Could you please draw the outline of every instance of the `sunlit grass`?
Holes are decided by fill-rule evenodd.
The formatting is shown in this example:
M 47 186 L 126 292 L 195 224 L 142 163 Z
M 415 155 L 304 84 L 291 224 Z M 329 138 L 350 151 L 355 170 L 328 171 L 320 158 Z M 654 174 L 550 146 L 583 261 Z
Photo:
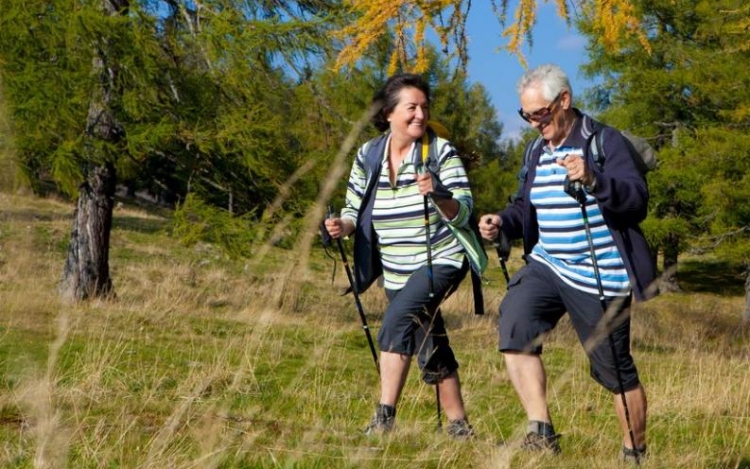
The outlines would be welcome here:
M 583 351 L 565 318 L 544 347 L 551 408 L 564 452 L 557 457 L 518 452 L 526 421 L 506 374 L 497 348 L 496 312 L 505 284 L 498 266 L 492 263 L 486 279 L 487 316 L 474 317 L 469 282 L 444 304 L 444 313 L 458 359 L 468 414 L 479 435 L 470 442 L 457 442 L 436 431 L 435 390 L 421 382 L 414 366 L 399 407 L 397 430 L 385 437 L 369 438 L 362 434 L 377 401 L 378 379 L 352 298 L 339 295 L 347 283 L 340 262 L 332 282 L 332 263 L 315 244 L 306 269 L 294 250 L 265 249 L 262 264 L 251 260 L 230 261 L 211 245 L 182 246 L 169 236 L 169 219 L 127 206 L 115 212 L 111 265 L 117 298 L 112 301 L 65 305 L 55 291 L 61 274 L 72 207 L 64 202 L 0 194 L 0 468 L 339 468 L 616 468 L 620 442 L 611 396 L 591 380 Z M 750 468 L 750 373 L 750 331 L 740 323 L 743 298 L 703 293 L 664 296 L 634 308 L 633 347 L 649 399 L 649 444 L 652 455 L 644 468 Z M 371 328 L 377 333 L 385 303 L 383 292 L 374 288 L 361 297 Z M 513 272 L 522 265 L 515 252 L 509 266 Z

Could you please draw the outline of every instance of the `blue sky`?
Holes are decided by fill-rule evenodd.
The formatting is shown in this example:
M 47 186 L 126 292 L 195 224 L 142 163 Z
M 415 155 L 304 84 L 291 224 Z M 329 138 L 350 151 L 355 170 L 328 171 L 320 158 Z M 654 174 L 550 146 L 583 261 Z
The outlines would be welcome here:
M 467 21 L 466 31 L 469 38 L 469 58 L 468 71 L 470 81 L 481 83 L 486 89 L 497 112 L 498 120 L 504 123 L 503 138 L 515 138 L 528 125 L 516 114 L 519 104 L 515 89 L 516 80 L 523 74 L 524 69 L 518 59 L 501 48 L 508 40 L 500 35 L 502 30 L 487 0 L 473 1 Z M 590 84 L 578 71 L 579 66 L 586 62 L 585 38 L 578 34 L 573 26 L 568 27 L 563 19 L 558 16 L 554 2 L 548 3 L 538 0 L 537 22 L 533 29 L 534 46 L 530 50 L 527 45 L 523 50 L 529 67 L 534 67 L 546 63 L 556 63 L 569 75 L 575 96 L 582 96 L 583 92 Z M 512 19 L 517 2 L 513 1 L 509 5 L 508 17 Z

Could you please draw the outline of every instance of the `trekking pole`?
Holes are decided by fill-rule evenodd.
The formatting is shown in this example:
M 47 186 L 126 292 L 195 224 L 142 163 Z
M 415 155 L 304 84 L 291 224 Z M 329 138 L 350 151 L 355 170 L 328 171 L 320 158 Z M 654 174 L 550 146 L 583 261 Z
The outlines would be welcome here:
M 356 307 L 362 323 L 362 327 L 365 333 L 378 375 L 380 375 L 380 371 L 378 357 L 367 321 L 366 317 L 363 310 L 359 296 L 355 286 L 355 282 L 343 246 L 342 242 L 340 238 L 336 238 L 336 241 L 340 254 L 355 301 Z M 328 206 L 328 218 L 332 218 L 332 208 Z
M 436 394 L 436 401 L 437 421 L 437 425 L 438 431 L 442 429 L 441 407 L 440 401 L 439 382 L 440 381 L 438 381 L 435 386 Z
M 498 237 L 493 240 L 493 246 L 494 246 L 498 256 L 502 272 L 506 281 L 506 286 L 509 287 L 510 279 L 508 270 L 506 264 L 509 258 L 510 252 L 510 245 L 507 238 L 501 229 Z
M 434 290 L 433 271 L 431 245 L 431 239 L 429 215 L 429 199 L 426 194 L 423 198 L 424 223 L 427 260 L 427 273 L 429 285 L 428 295 L 430 299 L 434 297 Z M 435 385 L 436 402 L 437 424 L 438 431 L 442 428 L 441 409 L 440 401 L 439 380 Z M 434 314 L 438 314 L 438 310 L 436 309 Z
M 599 294 L 599 299 L 603 314 L 604 320 L 607 307 L 600 272 L 596 258 L 594 245 L 587 213 L 585 205 L 586 196 L 579 181 L 572 183 L 566 178 L 564 185 L 564 190 L 578 202 L 580 207 L 589 248 L 596 281 Z M 612 332 L 608 330 L 608 337 L 616 371 L 617 379 L 630 439 L 633 450 L 637 451 L 628 405 L 618 359 L 616 352 L 616 348 Z M 636 457 L 636 464 L 639 465 L 640 461 Z
M 427 258 L 427 273 L 429 285 L 429 298 L 434 298 L 434 292 L 433 271 L 432 258 L 430 232 L 428 196 L 426 194 L 423 199 L 424 205 L 424 214 L 425 234 Z M 437 426 L 440 431 L 442 427 L 440 398 L 439 385 L 439 380 L 435 385 L 437 418 Z M 434 314 L 438 314 L 437 308 Z
M 426 194 L 423 199 L 424 213 L 425 239 L 426 243 L 427 263 L 427 273 L 429 284 L 429 299 L 434 297 L 433 267 L 432 263 L 431 240 L 429 214 L 428 196 Z

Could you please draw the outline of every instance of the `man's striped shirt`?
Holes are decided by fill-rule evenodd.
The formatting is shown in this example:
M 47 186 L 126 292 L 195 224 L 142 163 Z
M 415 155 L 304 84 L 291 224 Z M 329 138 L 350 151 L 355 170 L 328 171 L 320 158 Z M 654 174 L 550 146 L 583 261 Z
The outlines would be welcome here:
M 550 266 L 561 279 L 578 290 L 598 295 L 599 293 L 581 208 L 577 201 L 563 190 L 564 181 L 567 175 L 567 170 L 555 161 L 573 154 L 583 155 L 583 149 L 575 147 L 560 147 L 552 153 L 546 146 L 540 157 L 531 191 L 530 200 L 536 210 L 539 232 L 539 241 L 530 253 L 532 257 Z M 605 296 L 627 296 L 630 291 L 629 279 L 621 257 L 594 197 L 586 193 L 585 208 L 589 223 L 595 254 Z

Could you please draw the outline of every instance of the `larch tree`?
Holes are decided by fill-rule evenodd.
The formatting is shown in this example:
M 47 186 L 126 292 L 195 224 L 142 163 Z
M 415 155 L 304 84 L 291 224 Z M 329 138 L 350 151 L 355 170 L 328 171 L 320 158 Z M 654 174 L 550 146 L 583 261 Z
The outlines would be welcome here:
M 67 0 L 17 2 L 0 0 L 0 62 L 15 145 L 25 174 L 37 193 L 54 190 L 78 199 L 62 284 L 63 295 L 76 299 L 112 296 L 108 254 L 115 184 L 121 178 L 131 191 L 147 189 L 162 201 L 184 201 L 189 193 L 236 214 L 258 212 L 269 205 L 286 180 L 303 166 L 313 144 L 318 144 L 318 135 L 296 134 L 289 129 L 305 129 L 305 122 L 294 121 L 300 102 L 295 95 L 297 78 L 304 80 L 299 63 L 314 63 L 327 53 L 330 42 L 324 33 L 333 22 L 326 15 L 335 13 L 338 2 L 325 0 L 269 2 L 203 1 L 156 1 L 108 2 L 93 10 L 91 2 Z M 301 214 L 304 201 L 297 193 L 284 209 Z
M 334 36 L 344 44 L 337 58 L 337 67 L 343 67 L 357 62 L 375 41 L 392 32 L 393 47 L 389 62 L 389 75 L 399 69 L 417 72 L 424 72 L 430 67 L 428 31 L 434 32 L 440 43 L 444 55 L 456 60 L 458 65 L 463 68 L 468 60 L 466 21 L 471 9 L 472 0 L 347 0 L 346 4 L 354 19 L 349 25 L 336 31 Z M 618 49 L 625 38 L 635 36 L 645 48 L 649 46 L 631 0 L 555 0 L 559 16 L 567 22 L 571 17 L 571 9 L 594 19 L 593 26 L 597 33 L 599 43 L 609 50 Z M 509 41 L 504 46 L 509 53 L 516 54 L 525 65 L 521 50 L 525 40 L 531 42 L 533 29 L 536 22 L 536 10 L 541 0 L 519 0 L 511 21 L 508 17 L 509 9 L 509 0 L 490 0 L 502 34 Z
M 84 181 L 80 184 L 68 251 L 61 283 L 61 291 L 64 298 L 75 300 L 110 296 L 114 293 L 109 268 L 109 246 L 117 178 L 115 164 L 122 151 L 121 145 L 124 140 L 124 128 L 117 118 L 115 109 L 119 106 L 122 94 L 119 84 L 120 66 L 116 34 L 110 34 L 123 26 L 117 21 L 128 14 L 129 0 L 103 0 L 101 4 L 101 12 L 109 21 L 102 22 L 111 28 L 103 28 L 95 34 L 92 46 L 94 50 L 91 69 L 95 79 L 90 99 L 83 138 L 84 166 Z
M 80 106 L 69 106 L 71 102 L 79 103 L 86 100 L 92 49 L 81 47 L 67 32 L 75 22 L 73 2 L 32 0 L 22 4 L 8 0 L 0 0 L 0 62 L 0 70 L 3 76 L 3 104 L 8 116 L 11 141 L 21 176 L 36 194 L 44 194 L 51 190 L 49 181 L 65 173 L 76 172 L 71 178 L 60 177 L 64 192 L 74 193 L 81 177 L 73 158 L 59 158 L 59 164 L 54 164 L 55 155 L 71 153 L 70 141 L 75 141 L 83 131 L 87 108 Z
M 590 62 L 585 69 L 603 79 L 596 93 L 606 121 L 649 138 L 659 150 L 659 168 L 649 175 L 651 194 L 650 214 L 643 226 L 651 243 L 662 250 L 665 271 L 676 272 L 662 280 L 660 288 L 667 291 L 680 289 L 676 269 L 679 255 L 687 250 L 713 254 L 734 266 L 750 266 L 750 218 L 747 213 L 750 202 L 750 142 L 747 137 L 750 118 L 750 6 L 739 0 L 702 1 L 672 0 L 636 0 L 635 4 L 647 30 L 650 53 L 646 53 L 634 41 L 619 51 L 608 51 L 597 45 L 595 32 L 583 22 L 582 29 L 590 38 Z M 750 270 L 746 278 L 746 309 L 750 312 Z
M 118 166 L 130 158 L 127 146 L 127 118 L 129 82 L 133 82 L 133 74 L 154 68 L 132 58 L 145 56 L 145 48 L 133 46 L 134 20 L 138 18 L 127 1 L 96 2 L 92 3 L 68 0 L 16 2 L 1 0 L 4 14 L 0 20 L 4 35 L 0 39 L 0 56 L 10 117 L 12 121 L 14 149 L 23 174 L 36 194 L 55 192 L 77 199 L 69 247 L 60 286 L 63 297 L 77 300 L 114 295 L 109 269 L 109 242 Z M 144 98 L 149 93 L 135 93 Z
M 130 192 L 146 189 L 163 201 L 178 202 L 191 192 L 231 212 L 246 213 L 263 208 L 305 155 L 306 142 L 290 141 L 287 129 L 294 124 L 289 113 L 294 107 L 294 68 L 325 54 L 331 43 L 325 33 L 335 23 L 338 1 L 329 0 L 267 2 L 148 0 L 82 2 L 78 0 L 30 1 L 0 0 L 0 66 L 10 123 L 14 133 L 13 144 L 24 174 L 36 193 L 59 192 L 79 199 L 61 288 L 66 297 L 80 299 L 113 295 L 108 259 L 109 239 L 116 182 L 122 178 Z

